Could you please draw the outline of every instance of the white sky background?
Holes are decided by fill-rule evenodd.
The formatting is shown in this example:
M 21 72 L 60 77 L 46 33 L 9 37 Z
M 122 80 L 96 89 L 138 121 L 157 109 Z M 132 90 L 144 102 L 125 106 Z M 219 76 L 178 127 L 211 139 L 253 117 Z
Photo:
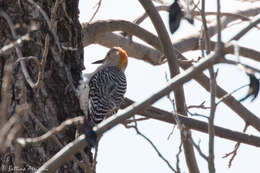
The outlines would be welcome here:
M 101 140 L 99 146 L 97 169 L 97 173 L 107 173 L 111 172 L 116 173 L 161 172 L 166 173 L 171 172 L 166 163 L 161 160 L 149 143 L 137 134 L 134 129 L 125 129 L 121 124 L 104 135 Z M 166 83 L 165 76 L 166 71 L 169 77 L 167 64 L 159 66 L 153 66 L 141 61 L 130 58 L 126 73 L 128 85 L 126 96 L 137 101 L 153 93 Z M 228 168 L 229 159 L 223 159 L 222 156 L 233 150 L 235 143 L 227 140 L 215 137 L 215 166 L 217 172 L 226 173 L 248 172 L 253 173 L 259 172 L 260 168 L 260 149 L 252 146 L 241 145 L 231 168 Z M 180 142 L 179 132 L 176 127 L 172 137 L 168 141 L 167 138 L 173 126 L 169 124 L 153 120 L 138 123 L 139 130 L 152 140 L 164 156 L 172 165 L 175 169 L 176 156 Z M 100 8 L 94 20 L 120 19 L 132 21 L 143 13 L 144 11 L 138 0 L 103 0 Z M 249 82 L 246 75 L 237 68 L 229 65 L 220 65 L 217 83 L 229 92 Z M 244 124 L 243 120 L 236 115 L 228 108 L 223 103 L 217 107 L 214 124 L 234 130 L 242 131 Z M 184 85 L 187 105 L 199 105 L 202 101 L 206 100 L 206 104 L 209 105 L 209 94 L 195 82 L 190 82 Z M 92 45 L 85 48 L 85 62 L 86 72 L 92 72 L 97 66 L 90 63 L 103 57 L 107 54 L 108 49 L 98 45 Z M 80 18 L 82 22 L 88 22 L 94 11 L 98 0 L 87 1 L 81 0 L 79 5 L 80 11 Z M 259 37 L 260 39 L 260 30 L 254 29 L 239 41 L 240 44 L 260 51 Z M 201 24 L 197 22 L 192 26 L 183 20 L 179 29 L 175 34 L 171 36 L 172 41 L 176 40 L 199 30 Z M 241 8 L 246 5 L 254 5 L 249 3 L 242 3 L 238 1 L 229 0 L 221 2 L 221 11 L 227 12 L 233 9 Z M 201 139 L 201 147 L 204 153 L 208 154 L 208 135 L 193 131 L 194 140 L 197 142 Z M 260 99 L 258 98 L 252 103 L 249 101 L 242 102 L 246 107 L 258 116 L 260 112 Z M 223 39 L 227 40 L 239 31 L 240 28 L 248 24 L 246 21 L 244 24 L 234 26 L 223 33 Z M 167 98 L 164 98 L 153 105 L 171 112 L 173 107 Z M 208 171 L 207 163 L 196 153 L 197 159 L 199 167 L 202 173 Z M 144 28 L 156 34 L 156 33 L 148 17 L 140 26 Z M 215 10 L 216 1 L 206 1 L 206 11 L 211 11 Z M 183 172 L 188 172 L 182 152 L 180 167 Z M 161 15 L 168 30 L 168 13 L 161 11 Z M 194 58 L 199 57 L 199 53 L 190 52 L 183 54 L 187 57 Z M 235 95 L 238 99 L 245 95 L 247 88 L 240 91 Z M 254 129 L 248 128 L 248 134 L 258 134 Z M 252 60 L 250 64 L 257 68 L 260 68 L 259 64 L 256 65 Z M 208 115 L 208 111 L 203 111 L 204 115 Z M 200 112 L 196 109 L 191 111 L 196 112 Z M 206 120 L 196 117 L 192 117 L 197 119 Z

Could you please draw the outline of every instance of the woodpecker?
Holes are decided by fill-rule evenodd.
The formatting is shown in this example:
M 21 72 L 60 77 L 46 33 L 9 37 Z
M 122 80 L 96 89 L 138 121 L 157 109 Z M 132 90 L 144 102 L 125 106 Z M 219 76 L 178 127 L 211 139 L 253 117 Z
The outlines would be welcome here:
M 111 48 L 104 59 L 93 62 L 93 64 L 101 64 L 93 74 L 90 78 L 88 85 L 89 89 L 88 100 L 88 120 L 96 124 L 100 123 L 103 119 L 108 117 L 112 115 L 117 112 L 120 107 L 121 102 L 123 101 L 125 92 L 126 92 L 127 84 L 126 78 L 124 73 L 128 63 L 128 58 L 127 53 L 123 49 L 118 47 L 113 47 L 115 48 Z
M 86 116 L 84 124 L 78 129 L 85 134 L 87 140 L 91 147 L 95 146 L 97 141 L 97 137 L 96 133 L 92 130 L 93 126 L 99 123 L 106 118 L 116 113 L 120 107 L 120 105 L 123 101 L 127 86 L 126 78 L 124 73 L 128 63 L 128 57 L 127 53 L 123 49 L 118 47 L 113 47 L 115 48 L 110 49 L 104 59 L 93 62 L 93 64 L 102 64 L 92 73 L 84 76 L 88 79 L 82 81 L 78 89 L 78 94 L 81 108 Z

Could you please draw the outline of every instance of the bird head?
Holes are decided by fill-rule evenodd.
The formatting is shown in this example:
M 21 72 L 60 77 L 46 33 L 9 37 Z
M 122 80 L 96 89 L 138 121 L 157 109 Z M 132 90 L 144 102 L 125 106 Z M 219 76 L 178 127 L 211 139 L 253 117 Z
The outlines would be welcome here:
M 109 50 L 109 51 L 104 59 L 93 62 L 92 64 L 103 64 L 105 66 L 117 66 L 124 71 L 126 69 L 128 62 L 128 56 L 126 52 L 126 51 L 119 47 L 113 47 L 113 48 Z

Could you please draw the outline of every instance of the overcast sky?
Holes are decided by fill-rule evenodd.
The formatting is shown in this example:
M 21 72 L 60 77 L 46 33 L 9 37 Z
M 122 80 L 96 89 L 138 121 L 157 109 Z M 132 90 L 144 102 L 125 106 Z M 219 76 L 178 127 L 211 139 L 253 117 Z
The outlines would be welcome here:
M 125 129 L 121 124 L 108 132 L 102 137 L 99 146 L 97 169 L 97 173 L 123 173 L 155 172 L 170 173 L 171 171 L 163 161 L 158 156 L 150 145 L 132 129 Z M 130 58 L 126 73 L 128 85 L 126 96 L 137 101 L 153 93 L 166 83 L 165 72 L 169 76 L 167 64 L 159 66 L 153 66 L 141 61 Z M 225 154 L 233 150 L 235 143 L 227 140 L 216 137 L 215 144 L 215 159 L 216 171 L 222 173 L 253 172 L 259 172 L 259 163 L 260 149 L 255 147 L 241 145 L 232 167 L 228 168 L 229 159 L 222 158 Z M 142 132 L 153 141 L 164 156 L 175 168 L 176 156 L 180 142 L 179 132 L 176 127 L 173 135 L 168 141 L 167 138 L 172 130 L 173 125 L 153 120 L 138 123 L 141 132 Z M 103 0 L 102 5 L 94 20 L 121 19 L 132 21 L 145 12 L 137 0 Z M 229 65 L 223 65 L 215 67 L 219 70 L 217 83 L 229 92 L 249 82 L 246 75 L 237 68 Z M 233 130 L 242 131 L 244 126 L 244 122 L 228 108 L 223 103 L 217 107 L 215 124 Z M 209 94 L 195 82 L 190 82 L 184 85 L 187 105 L 198 105 L 205 100 L 207 105 L 209 105 Z M 90 63 L 104 57 L 107 53 L 108 49 L 98 45 L 92 45 L 85 48 L 85 62 L 86 72 L 92 72 L 97 66 Z M 88 21 L 94 12 L 96 4 L 98 0 L 87 1 L 81 0 L 79 5 L 80 9 L 80 18 L 82 22 Z M 240 44 L 260 51 L 259 36 L 259 30 L 254 29 L 238 42 Z M 180 28 L 171 38 L 173 41 L 198 31 L 201 25 L 197 21 L 193 27 L 185 21 L 182 21 Z M 208 136 L 204 134 L 192 131 L 194 139 L 197 143 L 201 139 L 201 147 L 204 153 L 208 153 Z M 228 12 L 236 8 L 243 8 L 238 1 L 228 0 L 230 1 L 221 1 L 222 5 L 222 11 Z M 254 113 L 259 116 L 260 108 L 260 98 L 251 104 L 248 100 L 243 103 L 246 107 Z M 153 105 L 171 112 L 173 107 L 167 98 L 163 98 Z M 223 32 L 223 39 L 227 40 L 233 36 L 241 27 L 239 24 L 240 28 L 236 26 Z M 201 172 L 208 172 L 207 163 L 196 153 L 199 166 Z M 148 18 L 140 25 L 150 31 L 155 33 L 155 31 Z M 213 11 L 215 8 L 216 1 L 206 1 L 206 10 Z M 182 172 L 188 172 L 184 158 L 183 153 L 181 155 L 181 168 Z M 184 54 L 186 57 L 195 58 L 199 56 L 199 52 L 189 52 Z M 168 29 L 168 14 L 161 11 L 161 15 Z M 234 95 L 239 99 L 246 93 L 247 88 Z M 190 110 L 208 115 L 208 111 L 204 111 Z M 257 134 L 254 129 L 249 128 L 248 133 Z M 257 67 L 253 62 L 249 62 L 257 68 L 260 68 L 259 63 Z M 193 117 L 202 120 L 206 120 L 201 118 Z

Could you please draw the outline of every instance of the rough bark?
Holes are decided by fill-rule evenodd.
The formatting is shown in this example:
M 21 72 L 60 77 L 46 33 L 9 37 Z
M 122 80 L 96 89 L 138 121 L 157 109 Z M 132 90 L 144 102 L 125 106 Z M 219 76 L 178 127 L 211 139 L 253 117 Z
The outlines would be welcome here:
M 43 81 L 39 88 L 32 89 L 26 82 L 19 63 L 14 64 L 12 75 L 13 80 L 11 92 L 12 96 L 11 102 L 8 106 L 8 119 L 13 116 L 17 106 L 25 103 L 29 104 L 29 110 L 22 117 L 22 121 L 18 121 L 22 126 L 18 134 L 23 137 L 34 137 L 39 136 L 45 132 L 43 130 L 36 121 L 35 117 L 48 129 L 55 127 L 65 120 L 77 116 L 82 115 L 79 105 L 77 96 L 69 83 L 68 76 L 65 71 L 65 66 L 71 74 L 75 86 L 77 86 L 81 77 L 81 72 L 84 68 L 83 63 L 83 48 L 81 40 L 81 27 L 79 20 L 78 0 L 66 0 L 66 9 L 64 10 L 61 3 L 57 10 L 55 21 L 55 28 L 60 44 L 67 47 L 77 48 L 77 50 L 61 50 L 60 57 L 61 61 L 57 60 L 50 49 L 49 51 L 45 68 Z M 8 14 L 15 25 L 15 30 L 17 35 L 21 36 L 29 32 L 32 25 L 36 25 L 38 29 L 30 34 L 31 41 L 23 42 L 20 48 L 24 57 L 31 56 L 36 56 L 40 59 L 43 53 L 45 38 L 46 34 L 50 33 L 46 22 L 38 9 L 27 1 L 8 0 L 0 0 L 0 8 Z M 38 168 L 52 156 L 61 149 L 54 140 L 50 139 L 37 146 L 27 146 L 22 149 L 20 163 L 19 167 L 26 169 L 28 172 L 33 171 L 28 168 Z M 5 172 L 15 167 L 14 163 L 16 158 L 15 147 L 14 143 L 6 150 L 0 153 L 0 158 L 1 171 Z M 13 40 L 8 24 L 4 18 L 0 18 L 0 47 L 9 43 Z M 0 56 L 0 89 L 2 89 L 3 70 L 8 61 L 15 62 L 18 58 L 14 50 L 6 55 Z M 75 139 L 75 126 L 58 135 L 58 138 L 62 145 L 66 145 L 69 142 Z M 27 60 L 26 65 L 29 73 L 34 81 L 37 81 L 38 67 L 32 60 Z M 49 18 L 51 17 L 51 11 L 55 3 L 54 0 L 46 1 L 35 1 L 45 11 Z M 58 172 L 81 172 L 81 170 L 71 162 L 67 162 L 64 166 L 60 168 Z M 50 47 L 57 47 L 51 34 Z M 88 155 L 91 161 L 92 156 L 88 148 Z M 0 103 L 2 100 L 2 95 L 0 95 Z

